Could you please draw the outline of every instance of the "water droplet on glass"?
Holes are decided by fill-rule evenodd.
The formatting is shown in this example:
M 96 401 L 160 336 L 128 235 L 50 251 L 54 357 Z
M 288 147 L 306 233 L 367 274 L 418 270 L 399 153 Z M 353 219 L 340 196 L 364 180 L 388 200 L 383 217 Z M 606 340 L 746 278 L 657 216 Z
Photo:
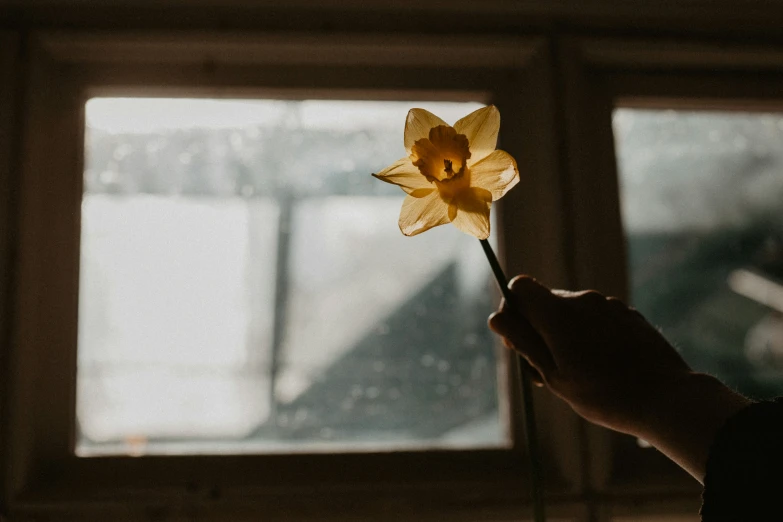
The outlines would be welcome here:
M 120 161 L 123 159 L 133 151 L 132 145 L 126 143 L 117 147 L 114 151 L 113 156 L 114 160 Z
M 118 172 L 111 170 L 106 170 L 101 172 L 99 178 L 101 183 L 108 184 L 117 182 L 120 176 Z
M 299 424 L 306 420 L 308 413 L 307 409 L 303 408 L 301 408 L 296 410 L 293 421 L 295 422 L 293 423 Z
M 388 325 L 384 323 L 379 325 L 376 329 L 376 334 L 379 335 L 386 335 L 388 334 L 390 330 Z
M 428 367 L 432 366 L 435 362 L 435 358 L 432 355 L 426 354 L 421 358 L 421 363 L 423 367 Z
M 242 149 L 243 145 L 243 138 L 239 132 L 232 132 L 230 138 L 231 147 L 234 151 L 238 151 Z

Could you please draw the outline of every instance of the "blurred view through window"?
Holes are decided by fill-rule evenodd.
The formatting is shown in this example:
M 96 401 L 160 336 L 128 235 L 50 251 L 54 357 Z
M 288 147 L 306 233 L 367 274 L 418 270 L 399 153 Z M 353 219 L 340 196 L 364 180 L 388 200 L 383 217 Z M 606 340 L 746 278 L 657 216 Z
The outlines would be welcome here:
M 494 303 L 485 260 L 477 241 L 449 226 L 412 238 L 403 237 L 396 225 L 403 192 L 368 175 L 404 155 L 402 132 L 408 108 L 424 106 L 451 122 L 479 107 L 474 103 L 93 98 L 86 105 L 86 152 L 82 222 L 77 396 L 78 454 L 200 454 L 492 447 L 508 444 L 493 340 L 484 323 Z
M 613 117 L 619 165 L 623 216 L 627 237 L 633 304 L 674 343 L 694 369 L 714 374 L 745 393 L 758 398 L 783 394 L 783 114 L 617 109 Z

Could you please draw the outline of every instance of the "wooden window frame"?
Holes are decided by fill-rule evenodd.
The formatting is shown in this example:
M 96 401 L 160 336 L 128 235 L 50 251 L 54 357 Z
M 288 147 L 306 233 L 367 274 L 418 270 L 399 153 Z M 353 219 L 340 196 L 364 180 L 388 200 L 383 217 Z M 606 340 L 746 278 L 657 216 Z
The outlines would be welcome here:
M 420 97 L 443 100 L 487 95 L 503 109 L 502 147 L 521 159 L 523 183 L 498 206 L 502 245 L 508 272 L 530 272 L 555 285 L 566 281 L 559 172 L 554 135 L 548 45 L 535 37 L 487 37 L 433 38 L 346 34 L 324 36 L 199 33 L 56 33 L 34 33 L 27 42 L 29 60 L 20 165 L 17 255 L 10 364 L 0 369 L 9 387 L 7 488 L 3 499 L 11 516 L 22 518 L 43 512 L 85 518 L 120 514 L 131 519 L 168 515 L 187 516 L 195 511 L 207 519 L 256 517 L 262 511 L 266 520 L 373 518 L 424 520 L 441 519 L 472 520 L 489 512 L 498 518 L 515 518 L 529 510 L 519 415 L 511 414 L 512 448 L 492 450 L 282 455 L 78 458 L 74 456 L 76 348 L 80 218 L 83 166 L 84 101 L 94 94 L 159 95 L 223 97 L 264 96 L 371 98 Z M 537 394 L 547 464 L 548 490 L 565 502 L 553 513 L 574 511 L 565 499 L 579 487 L 580 468 L 573 416 L 548 395 Z M 511 411 L 520 411 L 513 362 L 507 364 Z
M 569 154 L 566 189 L 571 210 L 569 226 L 572 236 L 574 287 L 595 288 L 612 295 L 629 298 L 624 230 L 620 213 L 618 175 L 612 126 L 612 112 L 615 107 L 664 108 L 761 111 L 766 110 L 783 111 L 783 47 L 755 46 L 732 42 L 720 42 L 610 39 L 606 38 L 566 38 L 560 47 L 566 131 Z M 605 496 L 634 495 L 641 501 L 647 495 L 653 503 L 655 498 L 681 499 L 698 498 L 701 488 L 689 475 L 656 450 L 641 448 L 635 439 L 589 425 L 587 431 L 591 457 L 589 465 L 590 487 Z
M 0 79 L 0 109 L 9 112 L 10 100 L 22 100 L 23 117 L 0 118 L 0 129 L 14 138 L 0 145 L 0 197 L 16 203 L 0 215 L 0 282 L 13 289 L 6 327 L 12 334 L 9 350 L 0 353 L 0 376 L 7 389 L 0 404 L 1 437 L 5 435 L 4 487 L 0 505 L 17 520 L 53 513 L 62 519 L 188 517 L 241 520 L 263 516 L 268 520 L 340 519 L 421 520 L 512 520 L 530 513 L 518 415 L 511 415 L 514 447 L 508 450 L 400 452 L 369 454 L 208 457 L 107 457 L 76 459 L 72 451 L 79 218 L 84 100 L 92 93 L 223 97 L 270 96 L 396 99 L 400 96 L 445 100 L 487 95 L 503 110 L 502 146 L 519 159 L 523 182 L 498 205 L 501 251 L 509 274 L 527 272 L 556 287 L 593 288 L 622 297 L 629 295 L 611 116 L 617 102 L 625 106 L 765 110 L 783 108 L 783 49 L 775 46 L 749 46 L 730 41 L 563 38 L 553 47 L 544 38 L 465 36 L 459 38 L 356 34 L 302 35 L 169 32 L 161 33 L 38 33 L 27 39 L 24 82 Z M 604 520 L 643 512 L 653 516 L 696 511 L 700 486 L 657 451 L 639 448 L 634 439 L 583 423 L 559 400 L 543 391 L 535 396 L 545 456 L 549 513 L 554 516 Z M 18 37 L 0 32 L 0 68 L 19 71 Z M 513 364 L 508 365 L 511 410 L 519 412 Z M 9 271 L 8 253 L 16 253 Z
M 12 271 L 12 234 L 14 218 L 13 214 L 14 170 L 15 127 L 17 122 L 17 89 L 19 73 L 19 63 L 18 59 L 19 41 L 18 35 L 12 32 L 0 31 L 0 369 L 8 367 L 10 361 L 9 352 L 6 348 L 11 326 L 9 317 L 12 306 L 10 295 Z M 5 469 L 10 454 L 7 442 L 8 430 L 8 404 L 4 398 L 8 396 L 10 389 L 3 378 L 0 382 L 0 468 Z M 0 480 L 0 495 L 6 491 L 6 478 L 4 473 Z M 0 514 L 3 507 L 0 501 Z

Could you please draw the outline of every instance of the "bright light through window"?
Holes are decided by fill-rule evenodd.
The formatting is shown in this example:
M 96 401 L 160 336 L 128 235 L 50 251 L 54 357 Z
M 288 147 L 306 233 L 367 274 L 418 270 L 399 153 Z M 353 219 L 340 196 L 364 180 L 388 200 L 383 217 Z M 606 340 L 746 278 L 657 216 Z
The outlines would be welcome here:
M 201 454 L 493 447 L 508 445 L 494 342 L 484 323 L 493 306 L 488 270 L 477 241 L 448 226 L 414 238 L 403 238 L 396 224 L 403 193 L 396 187 L 376 181 L 369 175 L 403 155 L 402 128 L 408 108 L 421 106 L 453 121 L 479 107 L 473 103 L 257 100 L 253 101 L 95 98 L 86 103 L 86 160 L 82 223 L 78 364 L 78 454 Z
M 623 216 L 626 230 L 634 304 L 667 335 L 696 369 L 713 374 L 749 395 L 760 398 L 778 395 L 783 391 L 783 185 L 783 115 L 771 113 L 700 112 L 655 110 L 617 109 L 613 117 L 620 171 Z

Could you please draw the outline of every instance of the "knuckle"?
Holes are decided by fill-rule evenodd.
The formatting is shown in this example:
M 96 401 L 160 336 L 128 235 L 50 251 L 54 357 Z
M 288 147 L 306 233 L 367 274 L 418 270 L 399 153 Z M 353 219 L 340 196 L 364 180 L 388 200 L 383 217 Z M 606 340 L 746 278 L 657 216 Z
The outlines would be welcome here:
M 605 300 L 613 306 L 618 307 L 624 308 L 628 309 L 629 307 L 628 306 L 623 300 L 616 297 L 609 297 Z
M 593 302 L 596 301 L 605 301 L 606 297 L 598 291 L 594 290 L 586 290 L 578 293 L 575 297 L 580 300 Z
M 553 300 L 550 306 L 554 316 L 561 319 L 567 316 L 573 312 L 573 301 L 569 298 L 565 298 L 561 296 L 556 296 L 556 299 Z
M 568 297 L 562 300 L 567 302 L 574 311 L 583 311 L 589 309 L 594 309 L 599 306 L 604 306 L 607 301 L 606 297 L 602 294 L 594 290 L 586 290 L 573 293 Z
M 644 317 L 635 307 L 629 305 L 621 299 L 614 297 L 610 297 L 606 300 L 611 306 L 619 312 L 628 312 L 635 316 Z
M 533 279 L 526 275 L 517 275 L 511 280 L 509 284 L 509 288 L 513 291 L 518 291 L 526 287 L 532 283 Z

